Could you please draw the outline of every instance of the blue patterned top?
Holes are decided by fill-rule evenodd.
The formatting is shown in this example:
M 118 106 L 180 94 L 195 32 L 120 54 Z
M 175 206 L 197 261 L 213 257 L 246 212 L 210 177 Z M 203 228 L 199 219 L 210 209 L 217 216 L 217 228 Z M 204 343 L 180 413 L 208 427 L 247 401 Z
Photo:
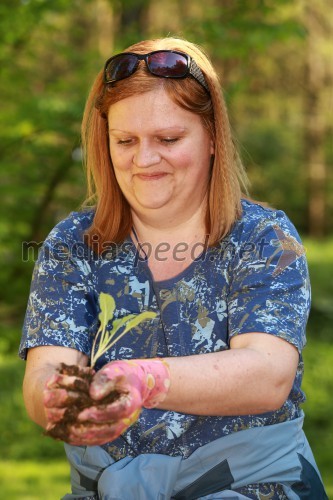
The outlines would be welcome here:
M 44 243 L 35 267 L 20 349 L 20 354 L 23 359 L 28 348 L 45 345 L 66 346 L 90 355 L 93 338 L 98 328 L 98 297 L 101 292 L 112 294 L 116 302 L 115 319 L 147 310 L 157 311 L 156 319 L 145 322 L 129 332 L 108 352 L 99 360 L 97 368 L 114 359 L 182 356 L 228 350 L 232 336 L 252 332 L 264 332 L 284 339 L 297 347 L 300 354 L 305 342 L 305 330 L 310 304 L 310 290 L 305 253 L 295 228 L 283 212 L 266 208 L 253 202 L 242 200 L 243 213 L 226 238 L 215 248 L 209 248 L 187 268 L 174 278 L 154 283 L 146 261 L 141 258 L 130 238 L 121 245 L 112 245 L 99 256 L 85 245 L 83 235 L 92 222 L 93 211 L 73 213 L 54 228 Z M 301 387 L 303 364 L 301 354 L 298 369 L 289 398 L 279 410 L 258 415 L 236 416 L 199 416 L 155 409 L 143 409 L 139 420 L 120 437 L 104 447 L 114 459 L 145 453 L 159 453 L 187 457 L 198 447 L 230 433 L 251 427 L 268 425 L 298 417 L 304 397 Z

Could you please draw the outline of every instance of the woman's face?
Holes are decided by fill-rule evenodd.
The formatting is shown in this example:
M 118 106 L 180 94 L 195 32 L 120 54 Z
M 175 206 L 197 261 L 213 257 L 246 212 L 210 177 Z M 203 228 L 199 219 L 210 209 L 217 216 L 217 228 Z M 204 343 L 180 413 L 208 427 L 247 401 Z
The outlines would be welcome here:
M 157 215 L 170 220 L 185 220 L 195 213 L 201 205 L 207 191 L 211 156 L 214 152 L 213 144 L 199 116 L 183 109 L 173 102 L 162 88 L 156 90 L 124 99 L 110 106 L 108 117 L 110 151 L 116 177 L 122 192 L 137 216 Z

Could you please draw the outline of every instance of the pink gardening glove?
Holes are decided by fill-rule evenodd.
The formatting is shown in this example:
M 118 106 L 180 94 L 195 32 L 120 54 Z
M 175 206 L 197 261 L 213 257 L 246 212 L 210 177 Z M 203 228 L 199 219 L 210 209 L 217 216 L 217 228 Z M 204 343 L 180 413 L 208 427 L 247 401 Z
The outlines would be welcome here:
M 118 399 L 109 405 L 102 404 L 84 409 L 78 416 L 78 421 L 82 424 L 71 427 L 70 443 L 77 445 L 100 445 L 114 440 L 137 420 L 143 407 L 152 408 L 164 400 L 170 385 L 169 371 L 166 362 L 161 359 L 139 359 L 135 360 L 122 360 L 110 362 L 94 375 L 89 391 L 91 398 L 97 401 L 102 399 L 113 391 L 117 391 L 120 395 Z

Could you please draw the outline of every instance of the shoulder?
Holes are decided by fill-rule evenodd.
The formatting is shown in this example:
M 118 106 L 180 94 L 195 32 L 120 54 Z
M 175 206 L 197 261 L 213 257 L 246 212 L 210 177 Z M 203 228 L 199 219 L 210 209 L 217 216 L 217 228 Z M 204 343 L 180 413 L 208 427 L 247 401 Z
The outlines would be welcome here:
M 270 233 L 278 239 L 283 235 L 287 237 L 291 237 L 300 242 L 300 238 L 295 227 L 284 211 L 268 207 L 253 201 L 242 199 L 242 212 L 241 216 L 236 222 L 231 230 L 230 237 L 233 239 L 244 241 L 251 241 L 266 234 Z
M 84 237 L 85 233 L 92 224 L 94 215 L 94 211 L 91 209 L 76 212 L 72 212 L 65 218 L 58 223 L 50 232 L 45 241 L 47 243 L 51 246 L 56 243 L 62 242 L 65 243 L 84 243 Z

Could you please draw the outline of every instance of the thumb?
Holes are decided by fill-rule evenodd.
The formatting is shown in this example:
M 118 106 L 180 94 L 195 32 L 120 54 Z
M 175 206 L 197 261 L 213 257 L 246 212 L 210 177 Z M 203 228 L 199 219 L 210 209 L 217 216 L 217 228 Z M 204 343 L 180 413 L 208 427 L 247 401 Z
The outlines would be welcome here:
M 111 392 L 116 390 L 117 378 L 109 378 L 108 374 L 102 371 L 96 373 L 90 385 L 89 392 L 91 399 L 99 400 L 110 394 Z

